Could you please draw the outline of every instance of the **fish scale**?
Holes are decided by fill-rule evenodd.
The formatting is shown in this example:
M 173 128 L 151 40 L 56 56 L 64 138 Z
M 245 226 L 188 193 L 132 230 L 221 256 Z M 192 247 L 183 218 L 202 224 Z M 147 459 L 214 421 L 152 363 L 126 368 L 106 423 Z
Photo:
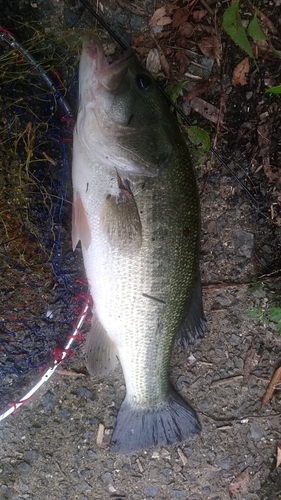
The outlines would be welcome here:
M 73 246 L 81 240 L 85 268 L 94 303 L 92 327 L 86 342 L 86 361 L 89 372 L 94 375 L 102 375 L 115 368 L 117 357 L 122 367 L 126 385 L 126 397 L 120 408 L 112 440 L 112 451 L 130 453 L 160 444 L 167 445 L 196 437 L 200 431 L 199 419 L 193 409 L 172 389 L 169 379 L 169 364 L 175 337 L 178 331 L 178 344 L 184 348 L 203 337 L 205 330 L 198 266 L 199 252 L 199 204 L 194 173 L 186 144 L 165 100 L 148 73 L 130 52 L 111 65 L 104 58 L 101 45 L 95 38 L 84 42 L 80 65 L 80 104 L 73 145 Z

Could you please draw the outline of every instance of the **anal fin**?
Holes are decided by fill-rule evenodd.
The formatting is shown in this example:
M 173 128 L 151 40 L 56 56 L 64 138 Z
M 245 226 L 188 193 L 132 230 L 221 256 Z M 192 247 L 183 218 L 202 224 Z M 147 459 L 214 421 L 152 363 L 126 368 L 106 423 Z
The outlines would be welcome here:
M 102 376 L 107 375 L 115 369 L 118 361 L 117 356 L 117 349 L 115 343 L 111 340 L 98 320 L 96 316 L 94 316 L 91 329 L 87 336 L 85 347 L 86 366 L 90 374 L 94 376 Z
M 197 343 L 204 337 L 206 330 L 206 319 L 204 315 L 202 297 L 202 288 L 200 275 L 198 272 L 198 277 L 196 282 L 194 291 L 193 296 L 190 303 L 189 303 L 186 316 L 179 329 L 176 336 L 175 342 L 178 347 L 186 349 Z

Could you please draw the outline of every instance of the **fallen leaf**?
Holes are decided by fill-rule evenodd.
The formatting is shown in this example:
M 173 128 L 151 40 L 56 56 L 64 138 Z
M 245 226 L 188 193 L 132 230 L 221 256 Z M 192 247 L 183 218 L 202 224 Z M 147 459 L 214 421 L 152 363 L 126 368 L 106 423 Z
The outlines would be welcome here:
M 252 368 L 252 364 L 254 356 L 256 351 L 254 342 L 252 342 L 250 347 L 247 351 L 244 364 L 244 369 L 243 384 L 244 386 L 248 385 L 250 375 Z
M 281 378 L 281 365 L 275 372 L 269 384 L 261 403 L 261 408 L 267 403 L 272 396 L 277 384 L 278 384 Z
M 222 55 L 222 49 L 221 44 L 220 37 L 216 35 L 211 35 L 202 39 L 198 42 L 198 45 L 200 49 L 205 56 L 210 58 L 216 60 L 219 66 Z
M 260 18 L 262 22 L 272 34 L 277 35 L 278 35 L 278 31 L 275 26 L 274 24 L 268 17 L 255 7 L 256 10 L 259 18 Z
M 215 85 L 217 81 L 217 77 L 216 75 L 212 75 L 211 77 L 203 82 L 201 82 L 192 89 L 188 94 L 184 95 L 183 99 L 184 101 L 188 101 L 193 99 L 197 96 L 201 94 L 205 93 L 209 90 Z
M 276 466 L 274 470 L 274 472 L 278 469 L 281 464 L 281 444 L 279 443 L 277 443 L 277 451 Z
M 256 58 L 263 59 L 267 59 L 272 60 L 274 57 L 272 53 L 272 48 L 271 44 L 269 44 L 267 40 L 255 40 L 250 43 L 253 53 Z
M 149 26 L 151 27 L 156 26 L 162 26 L 170 24 L 172 21 L 172 19 L 168 16 L 166 14 L 166 7 L 164 6 L 155 11 L 152 17 L 149 22 Z
M 217 123 L 219 118 L 219 109 L 214 106 L 211 104 L 198 97 L 196 97 L 190 101 L 190 104 L 193 109 L 200 114 L 205 118 L 213 123 Z
M 250 479 L 249 473 L 247 468 L 235 477 L 229 486 L 229 494 L 231 498 L 238 493 L 246 493 L 248 490 Z
M 146 62 L 146 67 L 148 71 L 149 71 L 153 74 L 158 74 L 161 69 L 161 64 L 158 49 L 154 48 L 149 51 Z
M 161 47 L 157 41 L 154 37 L 152 37 L 157 47 L 159 55 L 161 66 L 162 69 L 166 77 L 167 76 L 169 79 L 170 75 L 170 68 L 169 64 Z
M 172 26 L 175 28 L 180 26 L 185 23 L 188 19 L 190 14 L 191 13 L 184 8 L 180 8 L 176 10 L 173 16 L 172 22 Z
M 232 81 L 232 85 L 236 86 L 241 85 L 241 86 L 246 85 L 250 67 L 249 59 L 250 58 L 246 57 L 236 66 L 233 72 Z
M 180 26 L 178 32 L 181 36 L 188 38 L 190 38 L 193 34 L 195 28 L 194 27 L 191 23 L 187 22 L 186 22 Z
M 186 70 L 190 63 L 190 59 L 186 56 L 183 50 L 178 50 L 180 51 L 176 51 L 175 55 L 175 59 L 177 63 L 178 69 L 178 75 L 181 76 L 185 73 Z
M 202 19 L 204 18 L 208 11 L 206 10 L 197 10 L 193 12 L 193 18 L 196 23 L 201 22 Z
M 216 35 L 214 34 L 216 34 L 216 30 L 214 26 L 210 26 L 202 24 L 198 24 L 196 27 L 197 29 L 207 33 L 210 34 Z

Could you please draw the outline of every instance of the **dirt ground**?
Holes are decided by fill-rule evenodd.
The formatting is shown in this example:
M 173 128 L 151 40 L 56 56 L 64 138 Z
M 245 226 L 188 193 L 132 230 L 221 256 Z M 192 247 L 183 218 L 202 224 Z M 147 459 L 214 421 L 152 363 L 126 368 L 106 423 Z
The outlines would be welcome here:
M 258 203 L 258 207 L 220 162 L 208 154 L 196 169 L 200 194 L 202 215 L 201 266 L 205 312 L 208 322 L 206 338 L 189 352 L 174 350 L 171 362 L 171 379 L 178 392 L 191 403 L 198 414 L 202 425 L 202 434 L 197 440 L 168 448 L 161 447 L 129 456 L 119 456 L 108 452 L 108 445 L 125 391 L 123 376 L 119 367 L 109 379 L 93 379 L 86 374 L 81 345 L 63 367 L 64 373 L 56 374 L 38 392 L 34 398 L 0 424 L 0 500 L 98 500 L 107 498 L 137 500 L 274 500 L 281 497 L 281 474 L 279 468 L 275 472 L 277 445 L 280 440 L 280 389 L 276 388 L 269 402 L 261 409 L 261 402 L 272 376 L 280 364 L 281 336 L 273 322 L 264 319 L 269 306 L 277 306 L 280 302 L 280 220 L 280 187 L 277 180 L 280 155 L 280 97 L 275 95 L 267 101 L 264 96 L 264 80 L 270 76 L 270 85 L 277 85 L 280 74 L 280 61 L 263 56 L 260 72 L 251 64 L 250 79 L 246 86 L 233 86 L 231 82 L 233 69 L 246 56 L 223 33 L 222 40 L 224 50 L 220 66 L 211 67 L 218 83 L 199 96 L 221 110 L 222 95 L 225 107 L 223 124 L 219 127 L 184 105 L 192 123 L 204 127 L 216 141 L 220 154 L 240 179 L 249 189 Z M 1 21 L 10 25 L 14 15 L 19 14 L 30 22 L 41 23 L 45 30 L 55 25 L 67 31 L 93 26 L 93 18 L 78 1 L 45 0 L 34 2 L 15 2 L 9 0 L 1 4 Z M 139 47 L 146 47 L 143 35 L 154 12 L 161 5 L 144 2 L 107 1 L 102 4 L 103 14 L 125 39 L 139 40 Z M 263 1 L 257 6 L 277 27 L 280 20 L 280 3 Z M 182 81 L 171 62 L 173 54 L 166 53 L 172 69 L 171 82 Z M 80 252 L 75 262 L 78 277 L 84 277 Z M 246 313 L 250 311 L 260 311 L 260 319 L 251 317 Z M 27 386 L 35 380 L 33 373 L 31 379 L 22 383 Z M 205 2 L 198 2 L 198 9 L 203 9 Z M 141 56 L 146 57 L 148 51 L 143 48 Z M 197 41 L 193 48 L 200 54 Z M 278 50 L 279 37 L 274 34 Z M 210 2 L 210 9 L 215 9 L 214 2 Z M 223 11 L 229 2 L 222 2 Z M 267 172 L 259 166 L 267 165 Z M 259 141 L 262 132 L 264 143 Z

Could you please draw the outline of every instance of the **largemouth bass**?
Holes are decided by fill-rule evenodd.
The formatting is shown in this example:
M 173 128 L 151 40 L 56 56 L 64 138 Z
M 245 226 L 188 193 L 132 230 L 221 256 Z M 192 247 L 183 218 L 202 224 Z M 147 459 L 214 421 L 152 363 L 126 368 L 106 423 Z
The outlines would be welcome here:
M 84 264 L 94 304 L 92 328 L 86 341 L 86 365 L 91 375 L 104 375 L 113 370 L 119 360 L 123 370 L 126 386 L 126 396 L 121 406 L 112 438 L 112 451 L 130 453 L 158 445 L 167 445 L 195 438 L 200 432 L 201 427 L 195 411 L 172 389 L 169 379 L 169 364 L 175 336 L 180 346 L 186 347 L 203 337 L 205 329 L 198 264 L 199 246 L 199 204 L 195 178 L 187 146 L 165 99 L 150 75 L 130 50 L 115 62 L 108 64 L 100 43 L 95 37 L 84 40 L 79 69 L 79 110 L 74 134 L 73 155 L 73 248 L 81 240 Z

